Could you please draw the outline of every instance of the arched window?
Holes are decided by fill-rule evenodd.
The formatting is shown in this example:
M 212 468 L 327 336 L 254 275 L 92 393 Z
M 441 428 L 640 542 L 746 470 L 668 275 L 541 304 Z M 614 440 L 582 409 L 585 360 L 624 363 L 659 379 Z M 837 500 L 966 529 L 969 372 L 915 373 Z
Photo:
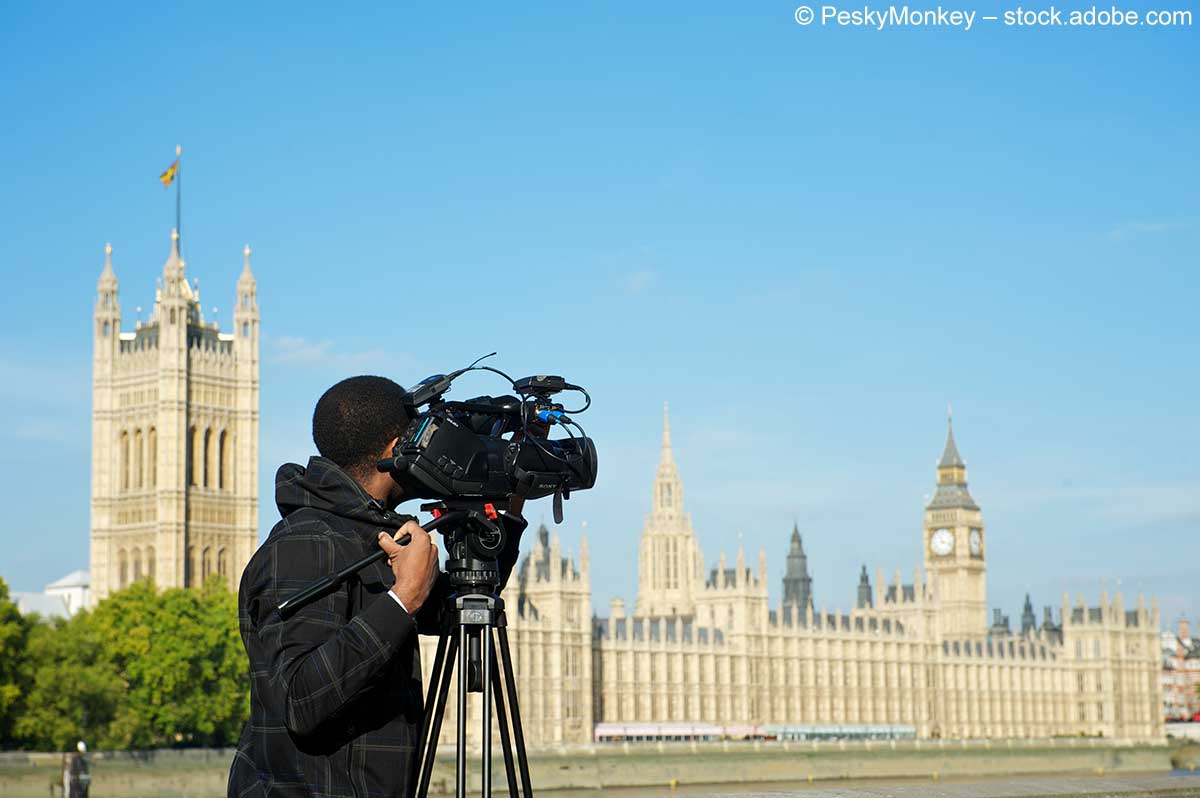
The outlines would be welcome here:
M 154 582 L 156 578 L 156 561 L 155 550 L 153 546 L 148 546 L 146 550 L 146 577 L 149 581 Z
M 139 548 L 135 547 L 132 551 L 132 579 L 136 582 L 142 578 L 142 565 L 141 552 Z
M 223 547 L 218 550 L 217 559 L 217 573 L 223 577 L 228 575 L 227 558 L 226 549 Z
M 206 581 L 212 572 L 212 556 L 211 547 L 207 547 L 203 548 L 201 571 L 201 578 L 202 582 Z
M 203 487 L 212 487 L 215 481 L 214 465 L 215 455 L 212 428 L 207 428 L 204 433 L 203 446 L 204 459 L 203 482 Z
M 129 489 L 130 470 L 129 455 L 130 457 L 129 444 L 129 436 L 127 431 L 122 431 L 120 435 L 120 447 L 119 452 L 121 464 L 121 470 L 120 489 L 125 490 Z
M 119 588 L 124 588 L 128 583 L 128 568 L 127 555 L 125 549 L 120 549 L 118 553 L 118 584 Z
M 185 562 L 185 586 L 190 587 L 194 587 L 197 570 L 196 551 L 194 546 L 187 547 L 187 554 Z
M 157 480 L 157 435 L 155 427 L 150 427 L 147 438 L 147 469 L 148 485 L 155 488 Z
M 144 444 L 143 435 L 140 428 L 135 430 L 134 434 L 133 449 L 134 462 L 133 475 L 133 486 L 136 488 L 142 488 L 144 484 Z
M 194 443 L 196 430 L 194 426 L 188 429 L 186 438 L 185 473 L 186 483 L 192 486 L 196 484 L 194 476 L 195 447 Z
M 218 454 L 218 474 L 217 487 L 221 490 L 225 490 L 229 487 L 228 478 L 228 435 L 226 431 L 222 430 L 219 435 Z
M 196 486 L 203 485 L 204 454 L 203 437 L 203 430 L 197 427 L 192 427 L 192 438 L 193 448 L 191 485 Z

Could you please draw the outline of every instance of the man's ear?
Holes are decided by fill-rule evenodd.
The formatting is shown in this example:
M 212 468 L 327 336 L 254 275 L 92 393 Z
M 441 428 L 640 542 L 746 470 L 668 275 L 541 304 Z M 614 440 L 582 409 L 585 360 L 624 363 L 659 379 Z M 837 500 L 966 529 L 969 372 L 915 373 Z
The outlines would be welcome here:
M 399 441 L 398 436 L 391 439 L 386 445 L 376 460 L 383 460 L 393 457 L 393 452 Z

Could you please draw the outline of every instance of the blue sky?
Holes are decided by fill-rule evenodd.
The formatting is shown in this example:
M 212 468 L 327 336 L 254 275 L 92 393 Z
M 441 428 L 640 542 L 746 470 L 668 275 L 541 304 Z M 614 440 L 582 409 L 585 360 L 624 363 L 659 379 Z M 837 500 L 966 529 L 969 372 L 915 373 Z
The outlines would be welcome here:
M 595 408 L 580 419 L 600 444 L 600 484 L 568 503 L 562 545 L 577 550 L 581 522 L 588 521 L 595 606 L 636 594 L 634 559 L 658 455 L 662 401 L 669 400 L 685 498 L 706 557 L 767 549 L 774 602 L 793 519 L 805 535 L 818 605 L 849 607 L 860 563 L 910 575 L 921 557 L 921 515 L 944 439 L 946 402 L 989 530 L 989 601 L 1016 617 L 1026 590 L 1038 606 L 1105 589 L 1159 595 L 1166 618 L 1200 615 L 1200 417 L 1197 408 L 1200 87 L 1197 29 L 838 30 L 796 26 L 789 3 L 617 3 L 389 4 L 344 13 L 329 5 L 163 5 L 140 13 L 91 5 L 7 8 L 0 32 L 0 222 L 6 290 L 0 296 L 0 482 L 5 513 L 0 574 L 20 591 L 87 564 L 91 310 L 105 242 L 111 241 L 128 327 L 138 305 L 148 309 L 168 247 L 175 203 L 154 179 L 184 145 L 184 251 L 205 303 L 227 324 L 244 243 L 252 244 L 263 315 L 261 531 L 273 524 L 272 475 L 280 462 L 308 457 L 310 409 L 323 388 L 350 373 L 383 373 L 405 384 L 498 349 L 495 364 L 515 374 L 557 372 L 592 389 Z M 458 395 L 503 389 L 477 376 Z

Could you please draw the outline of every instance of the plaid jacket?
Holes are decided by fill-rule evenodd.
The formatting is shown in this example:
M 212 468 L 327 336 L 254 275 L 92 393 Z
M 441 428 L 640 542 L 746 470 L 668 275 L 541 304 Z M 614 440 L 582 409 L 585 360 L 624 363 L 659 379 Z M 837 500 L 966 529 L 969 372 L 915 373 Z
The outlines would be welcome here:
M 275 609 L 282 600 L 306 584 L 376 550 L 379 530 L 394 531 L 412 517 L 387 511 L 331 461 L 314 456 L 306 469 L 291 463 L 278 469 L 275 494 L 282 518 L 246 567 L 239 591 L 239 624 L 251 671 L 251 712 L 232 764 L 228 786 L 229 798 L 393 798 L 413 793 L 412 764 L 418 753 L 423 704 L 418 633 L 438 633 L 448 586 L 444 573 L 415 619 L 386 594 L 395 579 L 386 562 L 373 564 L 346 582 L 340 590 L 305 607 L 285 622 Z M 517 549 L 516 540 L 501 562 L 502 577 L 511 571 Z

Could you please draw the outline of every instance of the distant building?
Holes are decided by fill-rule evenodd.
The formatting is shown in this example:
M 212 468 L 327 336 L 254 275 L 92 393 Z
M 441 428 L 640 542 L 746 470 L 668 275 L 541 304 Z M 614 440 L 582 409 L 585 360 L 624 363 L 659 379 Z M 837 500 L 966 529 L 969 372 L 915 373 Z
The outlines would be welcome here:
M 1163 631 L 1161 635 L 1163 663 L 1161 677 L 1163 697 L 1163 713 L 1166 721 L 1189 721 L 1200 716 L 1200 639 L 1192 636 L 1190 623 L 1184 618 L 1180 618 L 1175 631 Z
M 45 618 L 70 617 L 88 605 L 90 580 L 89 572 L 85 570 L 77 570 L 49 584 L 39 593 L 14 593 L 12 597 L 22 615 L 39 615 Z
M 816 605 L 798 528 L 791 529 L 781 607 L 769 608 L 765 551 L 752 568 L 740 546 L 731 564 L 723 553 L 708 572 L 684 506 L 682 482 L 671 450 L 670 429 L 664 418 L 662 450 L 639 548 L 639 593 L 631 616 L 623 600 L 614 597 L 608 617 L 587 618 L 592 596 L 586 538 L 577 561 L 563 552 L 558 536 L 542 528 L 507 592 L 508 618 L 525 730 L 532 745 L 600 740 L 697 739 L 758 736 L 797 740 L 817 737 L 1034 738 L 1081 734 L 1128 740 L 1163 739 L 1159 610 L 1140 596 L 1132 609 L 1105 594 L 1094 607 L 1063 597 L 1058 620 L 1049 607 L 1040 628 L 1028 597 L 1016 632 L 1003 612 L 987 617 L 985 583 L 988 536 L 980 508 L 967 488 L 966 468 L 950 429 L 936 472 L 936 492 L 926 508 L 919 541 L 923 562 L 909 584 L 859 572 L 855 605 L 847 612 Z M 448 713 L 443 733 L 452 740 L 453 713 Z M 467 732 L 475 740 L 476 722 Z
M 137 580 L 148 579 L 165 588 L 198 586 L 214 573 L 235 589 L 243 568 L 257 546 L 257 476 L 259 416 L 259 314 L 255 279 L 250 268 L 250 249 L 246 246 L 241 274 L 236 283 L 231 331 L 221 331 L 216 321 L 205 321 L 197 282 L 189 284 L 174 232 L 149 316 L 124 332 L 111 246 L 107 246 L 94 314 L 91 522 L 90 555 L 92 599 L 96 601 Z

